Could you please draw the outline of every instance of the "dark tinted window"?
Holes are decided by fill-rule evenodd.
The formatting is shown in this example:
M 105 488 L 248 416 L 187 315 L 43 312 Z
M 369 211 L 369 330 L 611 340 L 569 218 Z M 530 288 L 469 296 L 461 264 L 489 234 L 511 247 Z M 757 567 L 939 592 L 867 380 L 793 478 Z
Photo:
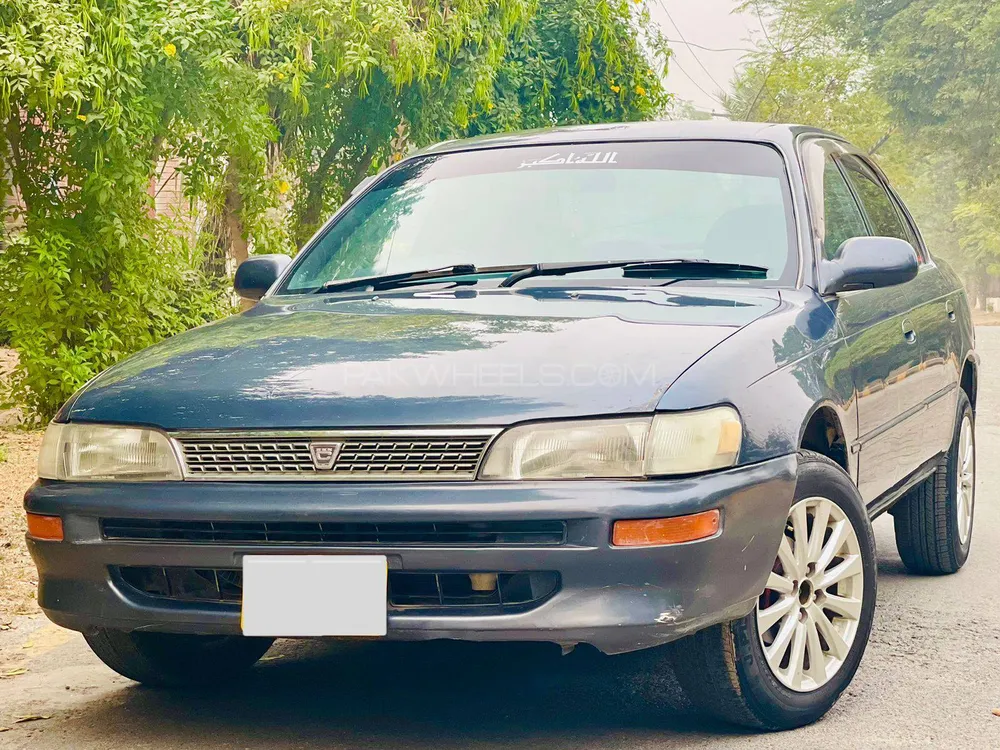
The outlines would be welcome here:
M 854 237 L 866 236 L 868 232 L 858 205 L 838 166 L 832 159 L 828 158 L 824 170 L 824 203 L 825 219 L 824 254 L 827 259 L 833 259 L 843 242 Z
M 842 157 L 842 163 L 849 179 L 859 196 L 875 235 L 895 238 L 912 241 L 911 237 L 904 227 L 900 216 L 891 198 L 872 170 L 860 160 L 852 156 Z

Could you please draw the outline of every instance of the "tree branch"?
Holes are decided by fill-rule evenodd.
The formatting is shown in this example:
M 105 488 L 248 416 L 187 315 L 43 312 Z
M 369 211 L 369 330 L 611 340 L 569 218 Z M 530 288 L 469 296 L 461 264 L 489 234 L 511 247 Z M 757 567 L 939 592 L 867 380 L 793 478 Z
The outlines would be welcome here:
M 894 124 L 887 132 L 880 137 L 868 152 L 868 156 L 874 156 L 885 144 L 891 137 L 897 128 Z

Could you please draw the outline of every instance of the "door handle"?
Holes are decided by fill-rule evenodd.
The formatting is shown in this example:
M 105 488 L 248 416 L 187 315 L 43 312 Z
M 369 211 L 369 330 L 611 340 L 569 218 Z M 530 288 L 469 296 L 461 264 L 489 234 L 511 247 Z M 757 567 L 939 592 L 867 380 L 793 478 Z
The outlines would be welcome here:
M 945 304 L 945 311 L 948 318 L 951 322 L 955 322 L 957 319 L 956 312 L 953 304 L 951 300 L 947 300 Z
M 904 319 L 902 323 L 902 330 L 904 338 L 908 344 L 913 344 L 916 342 L 916 334 L 915 329 L 912 323 L 909 319 Z

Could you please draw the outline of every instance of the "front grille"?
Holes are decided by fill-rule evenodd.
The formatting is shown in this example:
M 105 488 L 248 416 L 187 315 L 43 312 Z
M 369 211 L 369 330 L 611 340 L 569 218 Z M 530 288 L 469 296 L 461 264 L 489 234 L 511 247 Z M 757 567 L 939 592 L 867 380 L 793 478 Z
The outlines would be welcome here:
M 384 546 L 546 546 L 563 544 L 566 537 L 566 523 L 562 521 L 490 521 L 423 523 L 259 522 L 183 521 L 139 519 L 101 519 L 103 537 L 110 540 L 153 541 L 183 543 L 278 544 L 321 544 L 329 546 L 379 545 Z
M 333 435 L 314 438 L 316 442 L 338 444 L 339 452 L 331 468 L 322 471 L 315 468 L 310 450 L 313 437 L 256 437 L 218 436 L 210 438 L 182 437 L 178 439 L 188 477 L 199 479 L 247 479 L 287 478 L 336 480 L 363 479 L 474 479 L 480 461 L 493 433 L 477 433 L 465 435 Z
M 308 440 L 295 441 L 219 442 L 193 441 L 180 441 L 188 474 L 198 476 L 204 475 L 279 474 L 298 474 L 314 472 Z
M 481 582 L 474 588 L 470 573 L 440 572 L 389 571 L 387 605 L 391 609 L 421 611 L 447 610 L 451 612 L 464 611 L 499 614 L 521 611 L 536 606 L 556 592 L 560 584 L 560 575 L 555 572 L 503 572 L 485 575 L 488 582 L 485 587 Z M 186 602 L 206 602 L 240 604 L 242 600 L 242 571 L 230 569 L 207 569 L 179 567 L 132 566 L 117 568 L 118 575 L 128 586 L 148 596 Z

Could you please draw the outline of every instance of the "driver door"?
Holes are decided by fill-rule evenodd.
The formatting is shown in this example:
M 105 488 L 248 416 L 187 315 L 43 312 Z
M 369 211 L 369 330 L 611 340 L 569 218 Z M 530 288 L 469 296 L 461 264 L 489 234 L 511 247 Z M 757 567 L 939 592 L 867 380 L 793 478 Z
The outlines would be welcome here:
M 919 398 L 911 387 L 912 375 L 920 369 L 921 353 L 911 319 L 914 305 L 907 284 L 887 288 L 852 291 L 828 297 L 826 301 L 834 312 L 844 337 L 855 387 L 858 438 L 850 447 L 859 490 L 866 503 L 871 503 L 902 479 L 905 471 L 899 449 L 912 425 L 908 421 Z M 852 153 L 846 143 L 825 139 L 817 142 L 823 151 L 821 175 L 811 181 L 812 189 L 822 189 L 823 219 L 821 252 L 826 259 L 833 260 L 843 242 L 857 236 L 886 236 L 880 231 L 879 214 L 880 206 L 876 200 L 866 201 L 868 190 L 855 188 L 850 171 Z

